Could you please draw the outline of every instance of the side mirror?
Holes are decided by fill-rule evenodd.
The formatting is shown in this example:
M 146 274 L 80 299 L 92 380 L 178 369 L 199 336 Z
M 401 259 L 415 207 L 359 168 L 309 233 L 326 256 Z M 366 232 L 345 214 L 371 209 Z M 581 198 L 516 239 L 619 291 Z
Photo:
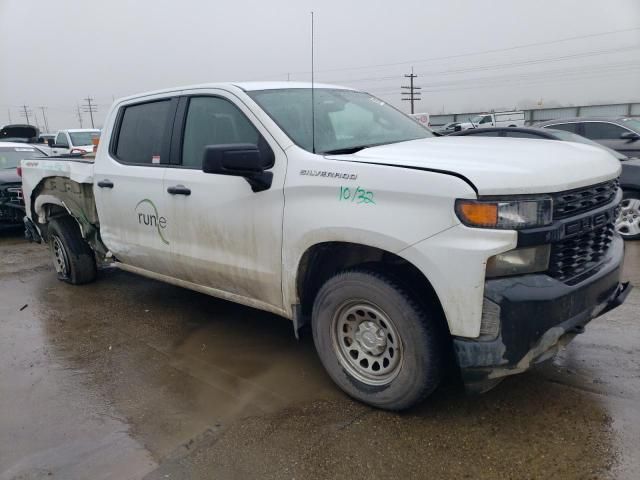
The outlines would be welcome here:
M 48 146 L 52 148 L 54 145 L 54 139 L 49 138 L 48 140 L 47 138 L 47 142 Z
M 204 173 L 236 176 L 240 176 L 245 178 L 251 186 L 254 192 L 266 190 L 271 187 L 273 176 L 272 172 L 265 171 L 266 166 L 272 164 L 268 159 L 263 158 L 263 154 L 256 145 L 250 144 L 225 144 L 221 145 L 209 145 L 204 148 L 202 169 Z
M 630 142 L 632 142 L 636 141 L 640 138 L 640 134 L 633 132 L 626 132 L 620 135 L 620 139 L 627 140 Z

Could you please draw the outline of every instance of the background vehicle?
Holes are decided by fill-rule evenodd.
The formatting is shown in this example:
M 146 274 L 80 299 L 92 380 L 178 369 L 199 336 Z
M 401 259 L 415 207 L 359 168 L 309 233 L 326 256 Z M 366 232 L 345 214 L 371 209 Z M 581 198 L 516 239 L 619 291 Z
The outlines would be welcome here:
M 49 145 L 52 150 L 52 155 L 59 155 L 79 153 L 92 153 L 94 150 L 93 140 L 100 137 L 100 130 L 96 129 L 69 129 L 57 131 L 54 143 L 50 141 Z
M 177 88 L 117 100 L 109 113 L 94 163 L 54 158 L 21 161 L 29 233 L 48 242 L 59 279 L 78 285 L 96 279 L 96 261 L 111 263 L 119 268 L 291 318 L 296 332 L 309 324 L 319 356 L 330 377 L 350 396 L 380 408 L 404 409 L 423 399 L 437 387 L 451 358 L 455 358 L 468 388 L 479 392 L 551 355 L 596 316 L 619 305 L 630 289 L 620 282 L 623 243 L 612 227 L 622 192 L 618 189 L 619 162 L 604 151 L 572 143 L 450 137 L 438 138 L 404 114 L 367 93 L 339 87 L 316 85 L 313 120 L 309 83 L 277 82 L 205 85 Z
M 558 129 L 568 131 L 580 135 L 617 151 L 632 158 L 636 157 L 640 157 L 640 119 L 625 117 L 616 118 L 596 117 L 578 117 L 573 118 L 543 122 L 536 125 L 537 127 Z
M 23 143 L 11 142 L 3 142 L 0 142 L 0 228 L 5 227 L 23 225 L 23 219 L 25 210 L 23 201 L 21 180 L 16 171 L 21 159 L 32 158 L 44 156 L 43 152 L 37 148 Z
M 473 128 L 508 127 L 520 127 L 524 126 L 525 120 L 525 115 L 523 111 L 507 111 L 503 112 L 495 112 L 480 114 L 470 118 L 468 122 L 464 122 L 460 123 L 459 128 L 462 130 Z
M 625 240 L 635 240 L 640 239 L 640 159 L 630 159 L 625 155 L 601 144 L 565 130 L 559 130 L 550 128 L 498 128 L 475 130 L 473 129 L 451 134 L 455 136 L 479 136 L 560 140 L 587 144 L 605 150 L 622 162 L 622 172 L 620 176 L 620 185 L 623 190 L 623 199 L 621 203 L 621 209 L 616 224 L 616 229 Z
M 0 141 L 7 142 L 33 143 L 37 143 L 40 133 L 38 128 L 34 126 L 26 124 L 13 124 L 11 125 L 7 125 L 0 129 Z
M 456 130 L 457 126 L 458 128 L 460 124 L 459 122 L 449 122 L 451 123 L 447 123 L 436 130 L 436 132 L 442 135 L 447 135 L 454 132 L 459 130 L 460 129 Z

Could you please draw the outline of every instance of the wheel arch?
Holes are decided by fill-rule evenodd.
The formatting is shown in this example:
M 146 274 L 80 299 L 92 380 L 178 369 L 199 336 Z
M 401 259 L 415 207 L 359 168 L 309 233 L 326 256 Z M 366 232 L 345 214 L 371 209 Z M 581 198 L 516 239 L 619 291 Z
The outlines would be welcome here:
M 394 253 L 381 248 L 359 243 L 340 241 L 325 241 L 311 246 L 303 253 L 297 267 L 295 282 L 295 288 L 298 304 L 294 306 L 294 326 L 297 336 L 300 329 L 309 323 L 314 299 L 322 285 L 330 278 L 339 272 L 353 267 L 366 267 L 392 277 L 405 288 L 411 292 L 425 307 L 435 312 L 445 332 L 450 332 L 443 308 L 439 298 L 431 283 L 421 270 L 404 258 Z

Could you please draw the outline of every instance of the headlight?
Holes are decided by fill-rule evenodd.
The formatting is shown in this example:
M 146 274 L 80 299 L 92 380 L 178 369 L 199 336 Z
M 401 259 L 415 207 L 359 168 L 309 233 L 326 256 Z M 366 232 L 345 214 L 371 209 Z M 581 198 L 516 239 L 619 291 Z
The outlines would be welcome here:
M 538 246 L 516 249 L 512 250 L 490 257 L 487 262 L 486 273 L 487 278 L 507 276 L 510 275 L 520 275 L 537 272 L 546 271 L 548 267 L 550 255 L 550 244 Z
M 498 200 L 472 200 L 460 199 L 456 200 L 455 207 L 456 214 L 463 224 L 472 227 L 514 230 L 549 225 L 552 221 L 552 199 L 547 197 L 535 199 Z

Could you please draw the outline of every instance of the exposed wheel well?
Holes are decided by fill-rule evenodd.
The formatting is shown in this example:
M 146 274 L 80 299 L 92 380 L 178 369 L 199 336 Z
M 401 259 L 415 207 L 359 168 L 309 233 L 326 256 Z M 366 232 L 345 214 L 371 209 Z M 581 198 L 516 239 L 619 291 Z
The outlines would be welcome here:
M 413 294 L 417 300 L 436 315 L 444 328 L 443 332 L 449 332 L 444 313 L 437 295 L 430 282 L 417 267 L 395 254 L 378 248 L 359 244 L 344 242 L 326 242 L 315 245 L 307 250 L 303 256 L 299 265 L 296 280 L 296 287 L 300 305 L 300 314 L 307 320 L 310 316 L 314 300 L 321 286 L 330 278 L 341 271 L 358 266 L 365 266 L 390 276 Z M 301 324 L 308 323 L 302 319 Z

